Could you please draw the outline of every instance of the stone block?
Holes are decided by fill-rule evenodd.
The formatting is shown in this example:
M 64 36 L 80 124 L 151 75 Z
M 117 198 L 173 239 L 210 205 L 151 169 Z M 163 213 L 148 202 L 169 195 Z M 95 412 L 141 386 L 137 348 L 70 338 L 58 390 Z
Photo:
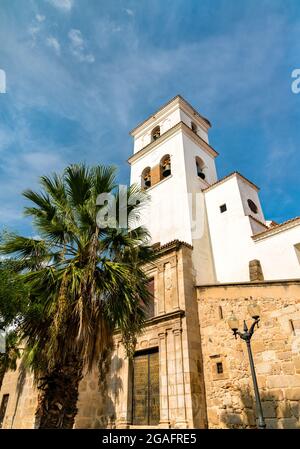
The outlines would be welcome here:
M 275 403 L 270 401 L 266 401 L 268 402 L 262 402 L 263 413 L 265 418 L 275 418 L 276 416 L 276 412 Z
M 290 418 L 291 416 L 291 411 L 288 403 L 283 401 L 279 403 L 278 404 L 276 410 L 276 414 L 278 418 Z
M 267 419 L 269 418 L 265 419 L 266 424 L 266 428 L 269 429 L 281 429 L 282 427 L 281 423 L 279 422 L 282 420 L 276 419 Z
M 300 415 L 300 401 L 290 401 L 289 404 L 290 410 L 292 417 L 299 419 Z
M 293 362 L 287 361 L 289 362 L 282 362 L 281 365 L 281 369 L 284 375 L 285 374 L 294 374 L 295 372 L 295 366 Z
M 257 374 L 267 374 L 271 372 L 272 368 L 271 364 L 269 363 L 257 363 L 256 366 L 256 370 Z
M 276 375 L 272 375 L 267 378 L 267 387 L 270 388 L 280 388 L 287 387 L 290 385 L 290 381 L 289 377 L 293 377 L 292 376 Z
M 293 361 L 295 368 L 298 374 L 299 372 L 300 374 L 300 356 L 296 356 L 298 357 L 295 357 Z
M 270 400 L 274 400 L 279 401 L 283 400 L 284 397 L 283 390 L 279 389 L 272 389 L 268 391 L 269 396 Z M 268 399 L 268 397 L 264 398 L 264 401 L 267 401 Z
M 300 401 L 300 388 L 293 388 L 289 389 L 285 389 L 285 398 L 292 401 Z
M 287 429 L 292 429 L 299 428 L 300 426 L 299 421 L 295 418 L 285 418 L 281 420 L 281 424 L 282 428 Z
M 242 416 L 243 415 L 231 413 L 226 416 L 226 422 L 229 427 L 234 427 L 243 425 Z
M 219 416 L 217 410 L 213 409 L 209 409 L 208 412 L 207 417 L 208 415 L 208 422 L 209 426 L 212 425 L 218 425 L 220 421 Z
M 273 361 L 276 360 L 276 352 L 273 350 L 269 350 L 271 351 L 265 351 L 262 353 L 262 357 L 265 362 Z
M 243 423 L 247 424 L 251 427 L 256 426 L 256 422 L 255 415 L 253 410 L 245 408 L 242 413 L 242 417 Z

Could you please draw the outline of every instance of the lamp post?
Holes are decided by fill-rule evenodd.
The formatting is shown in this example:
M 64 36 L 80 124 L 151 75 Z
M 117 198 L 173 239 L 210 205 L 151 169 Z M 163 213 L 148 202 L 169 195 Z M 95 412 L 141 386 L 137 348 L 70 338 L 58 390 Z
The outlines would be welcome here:
M 237 339 L 237 335 L 246 342 L 248 353 L 250 366 L 254 389 L 257 409 L 258 419 L 258 428 L 262 429 L 266 428 L 260 397 L 257 380 L 253 358 L 251 347 L 251 339 L 254 332 L 255 326 L 259 327 L 258 326 L 260 319 L 260 312 L 259 307 L 255 303 L 248 306 L 248 311 L 254 321 L 249 329 L 244 319 L 244 327 L 243 332 L 238 331 L 239 325 L 238 319 L 234 316 L 233 311 L 231 316 L 228 320 L 229 326 L 233 332 L 233 334 Z

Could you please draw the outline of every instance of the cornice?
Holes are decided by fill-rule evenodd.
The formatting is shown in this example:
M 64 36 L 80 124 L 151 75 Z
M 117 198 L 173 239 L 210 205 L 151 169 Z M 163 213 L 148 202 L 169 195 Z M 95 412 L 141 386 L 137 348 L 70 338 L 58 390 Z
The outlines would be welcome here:
M 300 217 L 296 217 L 287 221 L 267 229 L 267 230 L 263 231 L 252 236 L 252 239 L 256 242 L 263 239 L 277 234 L 284 231 L 292 228 L 296 226 L 300 225 Z
M 185 311 L 181 309 L 178 310 L 160 315 L 157 315 L 149 319 L 145 320 L 144 327 L 148 327 L 156 325 L 162 323 L 162 322 L 171 321 L 175 319 L 180 319 L 184 317 L 185 315 Z M 120 329 L 118 328 L 114 330 L 114 335 L 116 335 L 120 334 Z
M 210 155 L 214 157 L 217 157 L 219 153 L 199 136 L 192 131 L 184 122 L 181 121 L 164 133 L 157 139 L 155 141 L 151 142 L 140 150 L 132 155 L 128 160 L 128 163 L 131 164 L 135 162 L 146 154 L 177 133 L 177 132 L 182 131 L 187 135 L 205 151 Z
M 265 227 L 267 231 L 269 229 L 267 225 L 252 215 L 250 214 L 247 215 L 247 216 L 254 221 L 259 224 Z
M 231 173 L 228 175 L 212 184 L 208 187 L 204 189 L 202 189 L 203 192 L 207 192 L 218 186 L 223 183 L 232 178 L 237 177 L 241 179 L 247 183 L 256 190 L 258 191 L 259 189 L 259 187 L 257 186 L 245 177 L 238 172 L 236 171 L 232 173 Z
M 150 125 L 155 121 L 162 117 L 165 114 L 174 106 L 179 106 L 189 114 L 187 115 L 191 115 L 197 118 L 199 122 L 206 130 L 212 126 L 209 120 L 204 117 L 188 102 L 180 95 L 176 95 L 176 96 L 163 105 L 153 114 L 141 122 L 134 128 L 130 131 L 130 135 L 134 136 L 143 129 Z
M 284 286 L 293 285 L 299 285 L 300 287 L 300 279 L 280 279 L 276 280 L 271 280 L 255 281 L 233 282 L 213 284 L 209 284 L 197 285 L 195 288 L 200 291 L 205 290 L 209 288 L 221 288 L 245 286 L 246 287 L 264 287 L 268 285 L 286 285 Z

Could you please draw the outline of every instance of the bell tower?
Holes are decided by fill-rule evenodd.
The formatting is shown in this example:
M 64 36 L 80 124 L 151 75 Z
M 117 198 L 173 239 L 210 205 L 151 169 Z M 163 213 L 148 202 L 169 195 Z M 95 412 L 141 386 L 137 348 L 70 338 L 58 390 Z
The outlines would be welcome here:
M 148 206 L 144 208 L 141 216 L 140 223 L 146 226 L 150 233 L 152 243 L 166 244 L 174 240 L 182 241 L 193 246 L 195 275 L 197 283 L 214 281 L 214 274 L 206 215 L 204 195 L 201 191 L 217 181 L 215 158 L 218 154 L 209 144 L 208 137 L 208 131 L 211 126 L 210 122 L 196 111 L 188 102 L 178 95 L 131 131 L 131 135 L 134 139 L 134 153 L 128 160 L 131 166 L 131 184 L 138 184 L 149 193 L 150 199 Z

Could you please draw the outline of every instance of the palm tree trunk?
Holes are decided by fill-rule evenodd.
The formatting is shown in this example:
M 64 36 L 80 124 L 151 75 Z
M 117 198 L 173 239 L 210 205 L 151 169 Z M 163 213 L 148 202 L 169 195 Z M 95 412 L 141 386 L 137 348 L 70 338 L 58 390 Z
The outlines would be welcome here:
M 83 376 L 83 366 L 81 361 L 73 355 L 63 366 L 57 367 L 40 379 L 38 405 L 36 416 L 36 428 L 46 429 L 51 428 L 69 429 L 73 428 L 74 422 L 77 412 L 77 403 L 79 391 L 79 384 Z

